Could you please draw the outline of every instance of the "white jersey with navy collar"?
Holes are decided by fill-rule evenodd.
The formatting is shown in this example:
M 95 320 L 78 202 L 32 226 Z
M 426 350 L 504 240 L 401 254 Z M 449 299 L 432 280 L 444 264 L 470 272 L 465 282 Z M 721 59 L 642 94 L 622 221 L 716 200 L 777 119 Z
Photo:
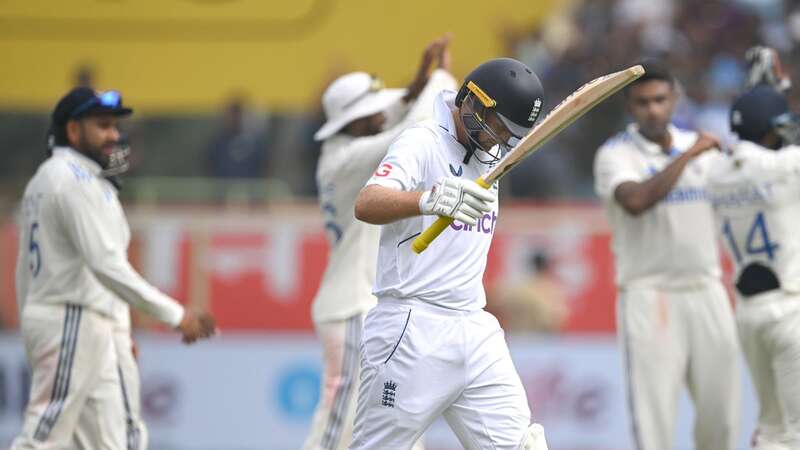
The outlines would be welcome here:
M 413 298 L 451 309 L 472 311 L 483 308 L 486 302 L 482 281 L 491 240 L 498 221 L 498 205 L 495 201 L 491 210 L 474 226 L 467 226 L 456 221 L 449 227 L 421 254 L 415 254 L 411 248 L 412 240 L 436 220 L 438 216 L 417 216 L 382 226 L 377 273 L 374 293 L 379 298 Z M 423 122 L 403 132 L 391 146 L 386 156 L 368 183 L 405 191 L 428 191 L 442 176 L 460 177 L 475 180 L 490 168 L 473 157 L 467 165 L 463 163 L 466 150 L 455 138 L 455 126 L 451 112 L 454 107 L 455 92 L 445 91 L 434 102 L 434 120 Z M 497 183 L 491 188 L 497 192 Z
M 116 190 L 110 182 L 103 178 L 99 164 L 71 148 L 56 146 L 52 156 L 41 165 L 26 187 L 19 217 L 19 246 L 16 269 L 16 289 L 18 305 L 21 315 L 28 308 L 35 308 L 39 305 L 75 304 L 81 305 L 111 318 L 124 327 L 129 324 L 129 313 L 123 300 L 167 324 L 177 326 L 183 317 L 184 307 L 148 283 L 133 269 L 128 260 L 127 249 L 130 238 L 130 230 Z
M 796 231 L 800 220 L 800 146 L 790 146 L 774 151 L 743 140 L 734 147 L 732 153 L 715 164 L 710 173 L 708 189 L 717 221 L 717 228 L 735 264 L 737 276 L 743 268 L 752 263 L 758 263 L 770 267 L 777 276 L 783 290 L 795 293 L 800 293 L 800 234 Z
M 614 198 L 614 190 L 624 182 L 643 182 L 662 170 L 697 141 L 697 133 L 670 126 L 673 148 L 670 154 L 663 152 L 660 146 L 641 135 L 636 124 L 630 124 L 626 130 L 607 141 L 596 153 L 594 166 L 595 190 L 602 200 L 613 232 L 612 248 L 615 256 L 617 284 L 622 287 L 634 284 L 659 285 L 663 286 L 680 285 L 720 276 L 719 258 L 712 211 L 705 190 L 709 169 L 720 154 L 707 152 L 689 162 L 671 191 L 653 207 L 638 216 L 630 215 Z

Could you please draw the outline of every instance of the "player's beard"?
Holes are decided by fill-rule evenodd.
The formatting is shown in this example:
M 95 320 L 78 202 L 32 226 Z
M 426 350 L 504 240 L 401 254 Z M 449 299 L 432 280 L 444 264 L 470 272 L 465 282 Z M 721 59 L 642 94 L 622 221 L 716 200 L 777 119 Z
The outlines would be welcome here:
M 113 151 L 114 145 L 117 143 L 113 141 L 107 141 L 100 145 L 95 145 L 89 142 L 84 133 L 80 138 L 78 151 L 87 156 L 99 164 L 104 169 L 108 168 L 110 160 L 110 156 Z

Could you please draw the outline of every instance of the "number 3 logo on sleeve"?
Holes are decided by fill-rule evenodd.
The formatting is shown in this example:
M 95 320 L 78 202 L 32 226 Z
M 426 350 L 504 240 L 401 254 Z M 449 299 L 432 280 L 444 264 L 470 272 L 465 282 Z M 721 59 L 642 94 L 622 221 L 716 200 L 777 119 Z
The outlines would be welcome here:
M 374 172 L 374 176 L 379 177 L 384 177 L 388 176 L 391 172 L 393 168 L 394 167 L 390 164 L 388 163 L 384 163 Z

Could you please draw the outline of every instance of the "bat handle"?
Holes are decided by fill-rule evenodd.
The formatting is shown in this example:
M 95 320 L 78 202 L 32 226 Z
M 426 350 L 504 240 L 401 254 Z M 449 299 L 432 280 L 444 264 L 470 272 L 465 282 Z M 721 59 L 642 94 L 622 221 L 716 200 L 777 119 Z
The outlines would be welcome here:
M 450 217 L 439 216 L 439 218 L 418 236 L 412 241 L 412 250 L 417 254 L 422 253 L 449 225 L 453 223 L 454 219 Z
M 419 254 L 426 250 L 429 245 L 451 224 L 453 223 L 454 219 L 450 217 L 439 216 L 439 218 L 418 236 L 413 241 L 411 246 L 414 253 Z M 479 177 L 475 182 L 485 189 L 489 189 L 491 185 L 484 180 L 483 177 Z

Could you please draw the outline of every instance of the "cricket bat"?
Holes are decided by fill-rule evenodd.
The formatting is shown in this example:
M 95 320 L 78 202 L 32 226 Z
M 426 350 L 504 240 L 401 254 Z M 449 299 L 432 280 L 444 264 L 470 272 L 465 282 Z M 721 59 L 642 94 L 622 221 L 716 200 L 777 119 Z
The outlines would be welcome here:
M 643 75 L 645 71 L 641 65 L 636 65 L 624 70 L 597 78 L 585 84 L 566 98 L 557 106 L 512 149 L 504 155 L 500 161 L 487 173 L 474 181 L 487 190 L 497 181 L 528 156 L 532 154 L 551 138 L 561 131 L 602 101 L 618 91 L 631 82 Z M 412 246 L 413 251 L 418 254 L 422 252 L 453 222 L 453 218 L 440 216 L 434 223 L 425 230 L 413 241 Z

